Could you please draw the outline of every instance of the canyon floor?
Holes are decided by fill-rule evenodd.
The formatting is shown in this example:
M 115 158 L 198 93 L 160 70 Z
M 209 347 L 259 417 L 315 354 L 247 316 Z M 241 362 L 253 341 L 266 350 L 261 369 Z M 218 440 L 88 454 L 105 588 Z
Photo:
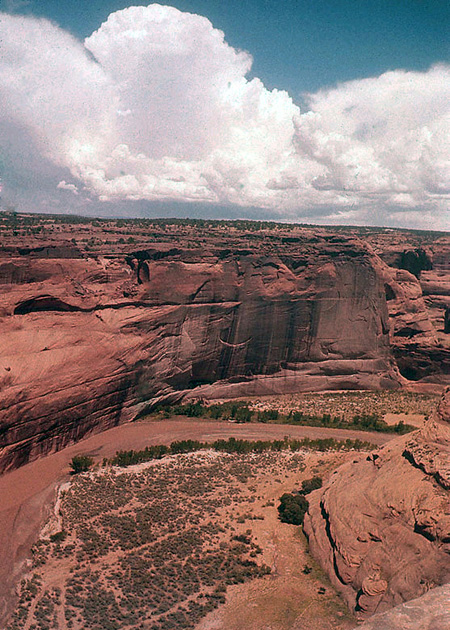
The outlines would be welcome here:
M 175 440 L 192 439 L 209 442 L 219 438 L 233 437 L 251 440 L 264 439 L 332 437 L 336 439 L 362 439 L 380 446 L 393 438 L 392 434 L 274 424 L 215 422 L 198 419 L 174 418 L 160 421 L 150 417 L 141 421 L 121 426 L 90 437 L 59 452 L 47 456 L 0 477 L 0 493 L 2 497 L 2 508 L 0 514 L 0 578 L 3 621 L 11 610 L 11 589 L 20 576 L 29 569 L 30 548 L 37 539 L 42 526 L 51 513 L 57 487 L 69 479 L 69 466 L 72 456 L 83 453 L 91 456 L 99 463 L 115 454 L 117 450 L 141 449 L 151 444 L 168 444 Z M 260 469 L 253 484 L 258 488 L 251 493 L 260 497 L 250 508 L 264 513 L 264 520 L 251 519 L 251 527 L 263 551 L 264 562 L 277 569 L 264 579 L 263 590 L 253 582 L 230 587 L 227 602 L 203 621 L 198 630 L 221 628 L 261 628 L 261 618 L 268 619 L 268 610 L 273 608 L 272 620 L 267 627 L 282 630 L 290 628 L 351 628 L 354 623 L 328 585 L 324 576 L 307 555 L 305 542 L 295 526 L 281 524 L 277 518 L 276 499 L 285 491 L 291 491 L 312 473 L 326 476 L 332 468 L 354 456 L 354 453 L 309 453 L 305 458 L 306 469 L 283 470 L 283 461 L 273 463 L 281 469 L 268 474 Z M 305 406 L 315 399 L 316 410 L 335 405 L 337 395 L 341 404 L 357 411 L 365 408 L 373 393 L 334 394 L 328 400 L 326 394 L 302 398 Z M 435 400 L 434 396 L 416 396 L 415 413 L 405 416 L 408 422 L 421 422 Z M 392 392 L 390 404 L 388 400 L 377 409 L 397 411 L 403 419 L 405 396 Z M 239 508 L 237 503 L 235 513 L 227 515 L 226 520 L 239 531 L 248 529 L 248 523 L 237 523 Z M 323 624 L 311 626 L 311 618 L 317 619 L 319 609 Z M 305 565 L 313 566 L 313 571 L 308 576 L 302 572 Z M 326 594 L 318 593 L 320 587 L 326 588 Z M 254 405 L 262 404 L 261 399 L 255 399 Z M 269 398 L 264 405 L 274 404 Z M 274 505 L 262 508 L 271 501 Z M 240 489 L 248 497 L 248 490 Z
M 169 457 L 162 461 L 118 471 L 103 471 L 78 477 L 62 497 L 61 510 L 68 536 L 64 541 L 44 542 L 34 548 L 34 567 L 23 585 L 20 611 L 24 624 L 18 618 L 6 628 L 49 628 L 82 630 L 86 628 L 174 630 L 226 628 L 260 630 L 264 627 L 282 630 L 290 628 L 349 629 L 356 625 L 342 603 L 308 556 L 297 526 L 278 523 L 276 506 L 279 495 L 296 487 L 300 480 L 318 471 L 326 475 L 329 469 L 349 457 L 299 453 L 267 453 L 244 456 L 207 452 Z
M 242 221 L 235 222 L 155 219 L 113 220 L 3 212 L 0 216 L 0 349 L 0 628 L 32 630 L 117 630 L 151 624 L 159 630 L 197 626 L 195 630 L 347 630 L 357 625 L 308 554 L 299 528 L 278 522 L 277 497 L 318 473 L 326 485 L 311 498 L 310 546 L 353 611 L 361 591 L 366 615 L 423 594 L 412 587 L 420 582 L 424 589 L 443 583 L 450 518 L 445 502 L 448 490 L 449 419 L 424 424 L 450 379 L 450 233 L 377 228 L 321 227 Z M 120 475 L 97 468 L 118 451 L 188 439 L 211 442 L 219 438 L 281 440 L 285 437 L 355 439 L 386 447 L 378 453 L 302 453 L 295 457 L 182 456 Z M 331 413 L 350 419 L 356 413 L 375 413 L 391 426 L 400 421 L 420 429 L 395 441 L 395 426 L 385 433 L 271 422 L 242 424 L 169 415 L 167 407 L 234 399 L 251 403 L 253 416 Z M 149 503 L 146 487 L 159 480 L 159 505 L 168 518 L 137 534 L 149 540 L 135 552 L 125 547 L 119 524 L 137 522 Z M 73 487 L 60 501 L 68 532 L 34 549 L 38 566 L 32 569 L 31 549 L 41 535 L 46 541 L 53 530 L 41 531 L 53 512 L 58 487 L 72 479 Z M 378 574 L 400 553 L 412 553 L 418 540 L 426 562 L 409 562 L 407 590 L 389 574 L 384 580 Z M 147 569 L 160 590 L 151 620 L 143 611 L 141 595 L 128 591 L 126 578 L 147 584 Z M 70 477 L 70 460 L 81 453 L 95 459 L 94 476 Z M 187 548 L 193 584 L 175 588 L 179 572 L 178 544 Z M 140 493 L 140 503 L 120 502 L 129 494 L 129 484 Z M 366 520 L 391 524 L 385 537 Z M 204 505 L 194 491 L 199 483 L 207 490 Z M 161 561 L 161 550 L 176 556 L 172 562 Z M 338 535 L 330 550 L 330 521 Z M 113 612 L 111 624 L 104 626 L 105 609 Z M 344 474 L 332 475 L 332 469 L 344 462 Z M 96 484 L 108 486 L 109 492 L 95 493 Z M 89 586 L 101 583 L 100 599 Z M 27 573 L 21 594 L 14 589 Z M 375 493 L 368 510 L 364 506 L 370 493 Z M 146 566 L 156 548 L 156 564 Z M 119 612 L 112 599 L 122 597 Z M 206 547 L 197 546 L 202 531 Z M 394 533 L 406 524 L 405 536 Z M 113 506 L 100 502 L 114 496 Z M 384 551 L 373 559 L 373 547 Z M 71 511 L 68 496 L 79 508 Z

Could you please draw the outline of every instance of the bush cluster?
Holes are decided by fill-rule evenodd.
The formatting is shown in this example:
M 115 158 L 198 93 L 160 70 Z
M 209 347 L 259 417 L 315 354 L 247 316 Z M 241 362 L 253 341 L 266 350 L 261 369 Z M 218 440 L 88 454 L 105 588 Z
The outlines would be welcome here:
M 249 408 L 248 403 L 242 402 L 228 402 L 220 404 L 203 405 L 200 401 L 161 408 L 168 415 L 183 415 L 189 417 L 208 417 L 214 419 L 230 420 L 239 423 L 257 422 L 268 423 L 274 422 L 278 423 L 329 428 L 394 433 L 402 435 L 418 428 L 401 421 L 393 425 L 387 424 L 379 415 L 366 413 L 354 415 L 349 421 L 340 416 L 336 416 L 326 413 L 320 415 L 304 413 L 300 411 L 292 411 L 287 415 L 280 414 L 278 410 L 274 409 L 256 411 Z
M 280 498 L 280 503 L 278 507 L 279 517 L 282 522 L 297 525 L 302 525 L 304 518 L 309 506 L 307 499 L 302 495 L 298 493 L 285 493 Z
M 111 459 L 104 458 L 103 465 L 111 464 L 125 467 L 131 465 L 149 461 L 155 459 L 160 459 L 169 452 L 169 447 L 162 445 L 157 445 L 155 446 L 149 446 L 144 449 L 139 451 L 131 450 L 126 451 L 124 450 L 118 451 L 115 456 Z
M 76 474 L 88 471 L 91 466 L 92 466 L 94 462 L 92 458 L 88 456 L 84 455 L 78 455 L 73 457 L 71 462 L 72 474 Z
M 130 465 L 161 458 L 165 455 L 195 452 L 201 450 L 211 449 L 221 452 L 242 454 L 255 453 L 261 453 L 265 451 L 278 451 L 287 450 L 296 451 L 307 449 L 325 451 L 371 450 L 377 447 L 366 441 L 348 439 L 339 441 L 332 438 L 315 439 L 305 438 L 300 440 L 287 438 L 281 440 L 265 441 L 261 440 L 251 441 L 231 437 L 227 440 L 220 439 L 210 443 L 193 440 L 185 440 L 172 442 L 170 446 L 161 445 L 148 447 L 139 451 L 118 451 L 115 456 L 109 459 L 105 458 L 102 464 L 125 467 Z
M 406 424 L 402 421 L 392 425 L 388 424 L 376 414 L 358 414 L 353 416 L 349 422 L 340 417 L 325 413 L 321 415 L 305 414 L 296 410 L 283 418 L 283 423 L 305 426 L 313 426 L 331 428 L 392 433 L 403 434 L 416 430 L 417 427 Z
M 322 478 L 318 476 L 315 476 L 311 478 L 302 481 L 301 489 L 299 492 L 299 494 L 305 495 L 317 489 L 322 487 Z

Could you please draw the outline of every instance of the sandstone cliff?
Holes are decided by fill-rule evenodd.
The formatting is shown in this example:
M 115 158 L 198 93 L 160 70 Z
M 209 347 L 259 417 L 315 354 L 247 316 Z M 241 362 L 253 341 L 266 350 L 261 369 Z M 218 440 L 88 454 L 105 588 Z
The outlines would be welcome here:
M 391 341 L 394 355 L 401 373 L 408 380 L 426 382 L 447 382 L 450 365 L 450 351 L 448 317 L 450 309 L 450 244 L 448 236 L 437 234 L 434 238 L 428 233 L 399 233 L 395 235 L 384 233 L 369 234 L 368 239 L 374 250 L 390 267 L 386 283 L 388 305 L 391 322 Z
M 179 399 L 184 396 L 208 398 L 324 390 L 396 388 L 423 377 L 440 381 L 444 371 L 449 349 L 438 346 L 417 278 L 407 271 L 391 268 L 360 238 L 309 228 L 297 228 L 295 233 L 270 226 L 255 233 L 237 226 L 152 225 L 153 231 L 125 222 L 104 223 L 79 219 L 81 223 L 24 217 L 22 225 L 35 224 L 25 239 L 19 231 L 21 217 L 11 217 L 12 231 L 0 250 L 0 472 L 97 431 L 131 420 L 159 401 Z M 139 247 L 126 244 L 139 238 Z
M 393 441 L 368 457 L 359 456 L 336 471 L 326 486 L 310 495 L 310 504 L 304 527 L 309 540 L 312 553 L 317 557 L 335 585 L 343 594 L 352 609 L 361 617 L 385 610 L 402 602 L 418 597 L 433 587 L 450 582 L 450 389 L 446 390 L 437 414 L 421 430 Z
M 321 246 L 306 267 L 295 267 L 295 260 L 242 252 L 141 251 L 122 259 L 66 257 L 12 257 L 0 266 L 0 275 L 5 287 L 2 305 L 0 407 L 2 413 L 0 466 L 5 469 L 74 440 L 94 429 L 102 429 L 135 418 L 145 407 L 165 397 L 180 397 L 187 393 L 206 397 L 338 388 L 386 388 L 398 386 L 398 377 L 389 353 L 389 330 L 384 288 L 373 258 L 360 243 L 350 240 L 337 246 Z

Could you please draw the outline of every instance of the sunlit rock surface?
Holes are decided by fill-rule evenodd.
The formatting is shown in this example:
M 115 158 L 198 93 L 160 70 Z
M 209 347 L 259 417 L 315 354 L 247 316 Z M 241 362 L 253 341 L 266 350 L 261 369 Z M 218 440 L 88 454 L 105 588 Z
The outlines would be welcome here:
M 435 586 L 450 582 L 450 390 L 447 389 L 436 413 L 421 430 L 394 440 L 384 447 L 366 457 L 359 456 L 336 471 L 327 485 L 309 496 L 309 512 L 305 518 L 305 529 L 312 551 L 357 615 L 363 617 L 388 609 L 401 603 L 420 596 Z
M 384 613 L 377 614 L 359 626 L 359 630 L 450 630 L 450 610 L 449 606 L 450 598 L 450 584 L 435 588 L 418 598 L 396 607 Z
M 229 225 L 208 227 L 179 226 L 153 227 L 153 236 L 131 224 L 71 223 L 53 224 L 47 236 L 22 237 L 17 233 L 4 241 L 0 254 L 1 317 L 0 340 L 0 472 L 94 432 L 131 420 L 159 401 L 180 399 L 184 396 L 211 398 L 336 389 L 393 389 L 424 378 L 438 383 L 444 380 L 448 349 L 438 341 L 417 278 L 408 271 L 388 267 L 368 244 L 354 236 L 309 228 L 296 228 L 295 232 L 269 228 L 254 232 Z M 134 233 L 141 246 L 131 246 L 119 235 Z M 79 236 L 96 234 L 95 247 Z

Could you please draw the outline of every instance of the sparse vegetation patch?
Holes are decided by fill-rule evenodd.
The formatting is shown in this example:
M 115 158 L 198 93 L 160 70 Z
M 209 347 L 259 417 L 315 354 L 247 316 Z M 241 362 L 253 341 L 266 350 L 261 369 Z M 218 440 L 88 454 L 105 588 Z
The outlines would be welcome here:
M 282 457 L 286 470 L 302 470 L 302 456 L 296 453 L 252 452 L 244 459 L 237 453 L 191 453 L 198 444 L 187 441 L 174 443 L 173 450 L 181 454 L 151 464 L 139 471 L 117 473 L 112 468 L 73 476 L 71 487 L 61 497 L 62 531 L 38 542 L 34 548 L 34 577 L 22 582 L 20 603 L 7 630 L 48 630 L 55 628 L 106 630 L 165 630 L 194 628 L 200 619 L 225 601 L 227 586 L 266 576 L 271 571 L 259 558 L 262 551 L 248 526 L 255 519 L 264 519 L 263 514 L 256 514 L 252 508 L 254 497 L 243 494 L 259 467 L 274 472 L 277 457 Z M 156 448 L 144 452 L 157 459 L 167 453 Z M 237 510 L 234 527 L 226 522 L 229 510 Z M 130 463 L 135 459 L 129 455 L 123 461 Z
M 415 430 L 417 427 L 406 423 L 402 420 L 394 424 L 389 424 L 383 420 L 380 414 L 366 411 L 351 415 L 338 412 L 339 406 L 337 404 L 333 413 L 326 412 L 320 414 L 291 409 L 286 414 L 275 408 L 259 409 L 258 404 L 243 401 L 219 403 L 208 405 L 198 401 L 172 406 L 166 406 L 154 411 L 167 417 L 172 415 L 189 417 L 219 419 L 241 423 L 255 422 L 285 424 L 341 429 L 395 433 L 401 435 Z
M 227 440 L 220 439 L 210 443 L 193 440 L 185 440 L 172 442 L 170 446 L 159 445 L 148 447 L 142 450 L 118 451 L 114 457 L 103 460 L 103 466 L 110 465 L 124 467 L 157 459 L 161 459 L 164 455 L 196 452 L 202 450 L 212 449 L 219 452 L 243 454 L 254 453 L 261 453 L 267 451 L 297 451 L 307 449 L 326 451 L 372 450 L 376 446 L 366 441 L 348 439 L 344 440 L 336 440 L 332 438 L 315 439 L 305 438 L 300 440 L 288 438 L 282 440 L 264 441 L 250 441 L 232 437 Z

